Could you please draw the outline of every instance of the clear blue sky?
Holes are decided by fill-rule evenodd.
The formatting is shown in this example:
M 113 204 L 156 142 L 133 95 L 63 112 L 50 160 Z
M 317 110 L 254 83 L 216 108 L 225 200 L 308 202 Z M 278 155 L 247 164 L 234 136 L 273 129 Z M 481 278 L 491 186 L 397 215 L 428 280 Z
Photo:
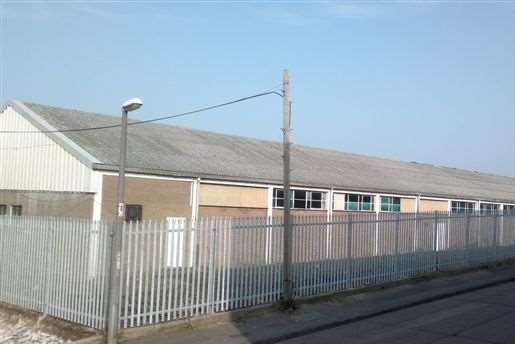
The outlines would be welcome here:
M 417 161 L 515 176 L 515 3 L 501 2 L 463 3 L 359 3 L 355 2 L 281 3 L 234 2 L 230 3 L 92 3 L 2 3 L 3 19 L 1 37 L 2 101 L 13 98 L 55 105 L 116 114 L 125 98 L 140 96 L 146 105 L 133 116 L 145 118 L 180 112 L 251 94 L 280 85 L 282 68 L 290 69 L 292 82 L 294 142 L 352 152 L 411 161 Z M 179 125 L 274 140 L 281 140 L 281 99 L 272 96 L 173 122 Z

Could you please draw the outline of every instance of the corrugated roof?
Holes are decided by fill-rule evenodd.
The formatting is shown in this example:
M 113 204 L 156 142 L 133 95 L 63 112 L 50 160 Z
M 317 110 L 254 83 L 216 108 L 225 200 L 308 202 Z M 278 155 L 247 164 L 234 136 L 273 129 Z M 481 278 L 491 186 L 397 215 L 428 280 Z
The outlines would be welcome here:
M 508 201 L 515 201 L 515 178 L 505 177 L 419 163 L 398 161 L 298 145 L 292 145 L 292 180 L 293 184 L 346 189 L 456 198 Z M 128 170 L 154 174 L 207 177 L 240 181 L 282 183 L 282 147 L 281 143 L 191 129 L 165 124 L 150 123 L 130 127 L 128 141 Z M 94 165 L 99 169 L 115 170 L 118 164 L 120 129 L 114 129 L 64 133 L 70 139 L 101 162 Z M 25 102 L 24 105 L 57 129 L 66 129 L 119 124 L 120 118 L 116 117 Z

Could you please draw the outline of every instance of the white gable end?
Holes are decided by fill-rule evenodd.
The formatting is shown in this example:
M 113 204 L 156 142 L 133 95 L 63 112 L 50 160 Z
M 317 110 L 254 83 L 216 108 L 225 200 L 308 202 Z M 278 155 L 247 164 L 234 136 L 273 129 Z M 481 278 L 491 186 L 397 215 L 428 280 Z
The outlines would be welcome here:
M 91 192 L 91 180 L 92 170 L 58 144 L 45 133 L 0 133 L 0 189 L 17 190 L 31 190 Z M 12 106 L 8 106 L 0 114 L 0 131 L 39 131 L 39 129 L 15 110 Z

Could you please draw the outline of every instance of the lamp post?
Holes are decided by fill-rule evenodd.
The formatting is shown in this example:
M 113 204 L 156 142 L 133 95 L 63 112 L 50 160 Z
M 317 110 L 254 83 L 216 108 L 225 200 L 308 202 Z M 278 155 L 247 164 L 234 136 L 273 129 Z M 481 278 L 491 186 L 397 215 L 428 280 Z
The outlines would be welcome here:
M 118 179 L 116 221 L 111 231 L 110 273 L 110 278 L 108 299 L 109 303 L 107 325 L 107 344 L 116 344 L 119 325 L 119 300 L 120 302 L 121 260 L 122 232 L 123 225 L 125 218 L 125 206 L 124 202 L 125 194 L 125 174 L 127 145 L 128 112 L 139 109 L 143 104 L 142 100 L 138 98 L 133 98 L 123 103 L 122 108 L 121 140 L 120 145 L 119 174 Z

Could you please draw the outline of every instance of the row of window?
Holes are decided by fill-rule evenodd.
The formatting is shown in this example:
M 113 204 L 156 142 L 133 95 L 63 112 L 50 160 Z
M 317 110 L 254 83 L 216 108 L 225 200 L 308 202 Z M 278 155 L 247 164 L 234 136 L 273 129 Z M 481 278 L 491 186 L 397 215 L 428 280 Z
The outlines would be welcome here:
M 315 191 L 297 190 L 290 190 L 290 205 L 292 209 L 327 209 L 326 204 L 326 199 L 327 193 Z M 374 195 L 350 194 L 345 194 L 345 210 L 350 211 L 374 211 Z M 380 210 L 383 212 L 401 212 L 400 197 L 384 196 L 380 196 Z M 142 221 L 143 205 L 129 204 L 125 206 L 125 220 L 128 222 Z M 472 213 L 475 209 L 475 203 L 463 201 L 451 201 L 451 213 Z M 22 216 L 22 205 L 12 205 L 0 204 L 0 216 L 5 215 Z M 284 190 L 276 188 L 273 194 L 273 207 L 284 207 Z M 481 203 L 480 208 L 480 212 L 491 213 L 498 212 L 500 208 L 499 204 Z M 515 205 L 504 205 L 503 209 L 504 213 L 515 214 Z
M 327 209 L 327 192 L 300 190 L 290 190 L 290 207 L 293 209 Z M 355 194 L 345 194 L 345 200 L 344 209 L 348 211 L 375 211 L 374 202 L 375 198 L 373 195 Z M 390 196 L 380 196 L 380 210 L 383 212 L 401 212 L 401 198 Z M 451 201 L 451 213 L 472 213 L 475 209 L 475 203 L 463 201 Z M 273 194 L 273 207 L 284 207 L 284 193 L 283 189 L 275 188 Z M 499 211 L 499 204 L 481 203 L 480 208 L 480 212 L 493 213 Z M 503 209 L 505 213 L 515 213 L 515 205 L 504 205 Z
M 451 213 L 471 213 L 475 211 L 475 202 L 457 201 L 451 201 Z M 480 203 L 480 211 L 484 213 L 494 213 L 499 212 L 500 208 L 500 204 Z M 503 208 L 504 213 L 511 213 L 509 214 L 515 213 L 515 205 L 504 205 Z
M 293 209 L 327 209 L 327 193 L 325 192 L 301 190 L 296 189 L 294 190 L 290 190 L 290 207 Z M 352 211 L 374 211 L 374 195 L 350 194 L 345 194 L 345 210 Z M 400 212 L 400 197 L 381 196 L 381 211 L 390 212 Z M 283 189 L 275 188 L 273 194 L 273 207 L 284 207 L 285 198 Z
M 4 215 L 21 216 L 22 214 L 22 206 L 20 205 L 12 205 L 0 204 L 0 216 Z M 10 213 L 9 211 L 10 208 Z

